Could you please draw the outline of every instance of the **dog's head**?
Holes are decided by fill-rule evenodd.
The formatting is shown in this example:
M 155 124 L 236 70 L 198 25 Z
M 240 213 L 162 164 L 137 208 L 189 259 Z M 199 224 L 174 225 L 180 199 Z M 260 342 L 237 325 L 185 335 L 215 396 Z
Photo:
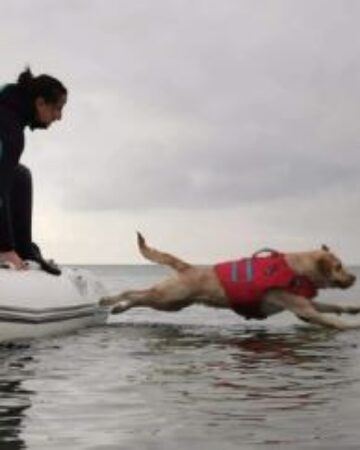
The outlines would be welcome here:
M 356 280 L 356 277 L 345 268 L 339 258 L 331 252 L 327 246 L 323 245 L 321 249 L 318 253 L 316 260 L 316 271 L 319 278 L 323 287 L 335 287 L 344 289 L 348 288 L 352 286 Z

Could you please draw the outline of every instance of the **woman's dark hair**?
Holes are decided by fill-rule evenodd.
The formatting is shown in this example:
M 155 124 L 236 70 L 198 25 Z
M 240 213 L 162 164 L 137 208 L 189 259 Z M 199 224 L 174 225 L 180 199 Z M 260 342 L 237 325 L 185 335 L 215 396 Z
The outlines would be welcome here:
M 30 102 L 33 102 L 36 98 L 41 97 L 48 103 L 57 103 L 63 95 L 67 95 L 67 90 L 61 82 L 54 77 L 44 74 L 37 76 L 33 76 L 29 66 L 18 76 L 17 83 L 18 87 L 23 91 Z

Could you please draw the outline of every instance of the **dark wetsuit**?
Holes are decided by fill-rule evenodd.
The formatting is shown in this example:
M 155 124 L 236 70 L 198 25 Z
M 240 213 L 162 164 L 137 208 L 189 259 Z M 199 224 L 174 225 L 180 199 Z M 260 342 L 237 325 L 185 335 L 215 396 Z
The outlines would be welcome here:
M 16 85 L 8 85 L 0 91 L 0 252 L 15 250 L 22 259 L 32 259 L 33 250 L 31 232 L 32 202 L 32 183 L 29 169 L 18 163 L 24 148 L 24 127 L 30 123 L 31 113 L 21 89 Z

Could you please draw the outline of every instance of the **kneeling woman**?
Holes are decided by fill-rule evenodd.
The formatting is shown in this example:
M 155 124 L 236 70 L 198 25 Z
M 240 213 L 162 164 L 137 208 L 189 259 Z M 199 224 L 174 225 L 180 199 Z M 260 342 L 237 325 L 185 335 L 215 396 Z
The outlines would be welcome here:
M 44 260 L 39 249 L 36 244 L 32 242 L 32 183 L 30 170 L 19 163 L 24 147 L 24 130 L 27 125 L 31 130 L 38 129 L 47 129 L 53 122 L 61 119 L 63 108 L 67 100 L 67 90 L 60 81 L 48 75 L 33 76 L 29 68 L 20 74 L 16 83 L 7 85 L 0 91 L 0 262 L 9 263 L 17 269 L 26 269 L 26 260 L 33 260 L 38 262 L 43 269 L 57 276 L 61 273 L 59 269 L 54 263 Z

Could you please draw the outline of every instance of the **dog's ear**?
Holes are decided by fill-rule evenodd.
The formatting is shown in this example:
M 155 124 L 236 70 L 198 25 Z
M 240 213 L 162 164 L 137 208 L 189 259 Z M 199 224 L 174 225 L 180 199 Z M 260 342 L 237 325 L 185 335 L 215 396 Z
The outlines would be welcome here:
M 330 250 L 328 246 L 324 244 L 322 244 L 321 248 L 324 252 L 325 251 L 329 252 Z
M 328 277 L 331 273 L 332 269 L 332 266 L 328 258 L 324 255 L 319 258 L 317 262 L 317 268 L 319 272 L 322 276 Z

